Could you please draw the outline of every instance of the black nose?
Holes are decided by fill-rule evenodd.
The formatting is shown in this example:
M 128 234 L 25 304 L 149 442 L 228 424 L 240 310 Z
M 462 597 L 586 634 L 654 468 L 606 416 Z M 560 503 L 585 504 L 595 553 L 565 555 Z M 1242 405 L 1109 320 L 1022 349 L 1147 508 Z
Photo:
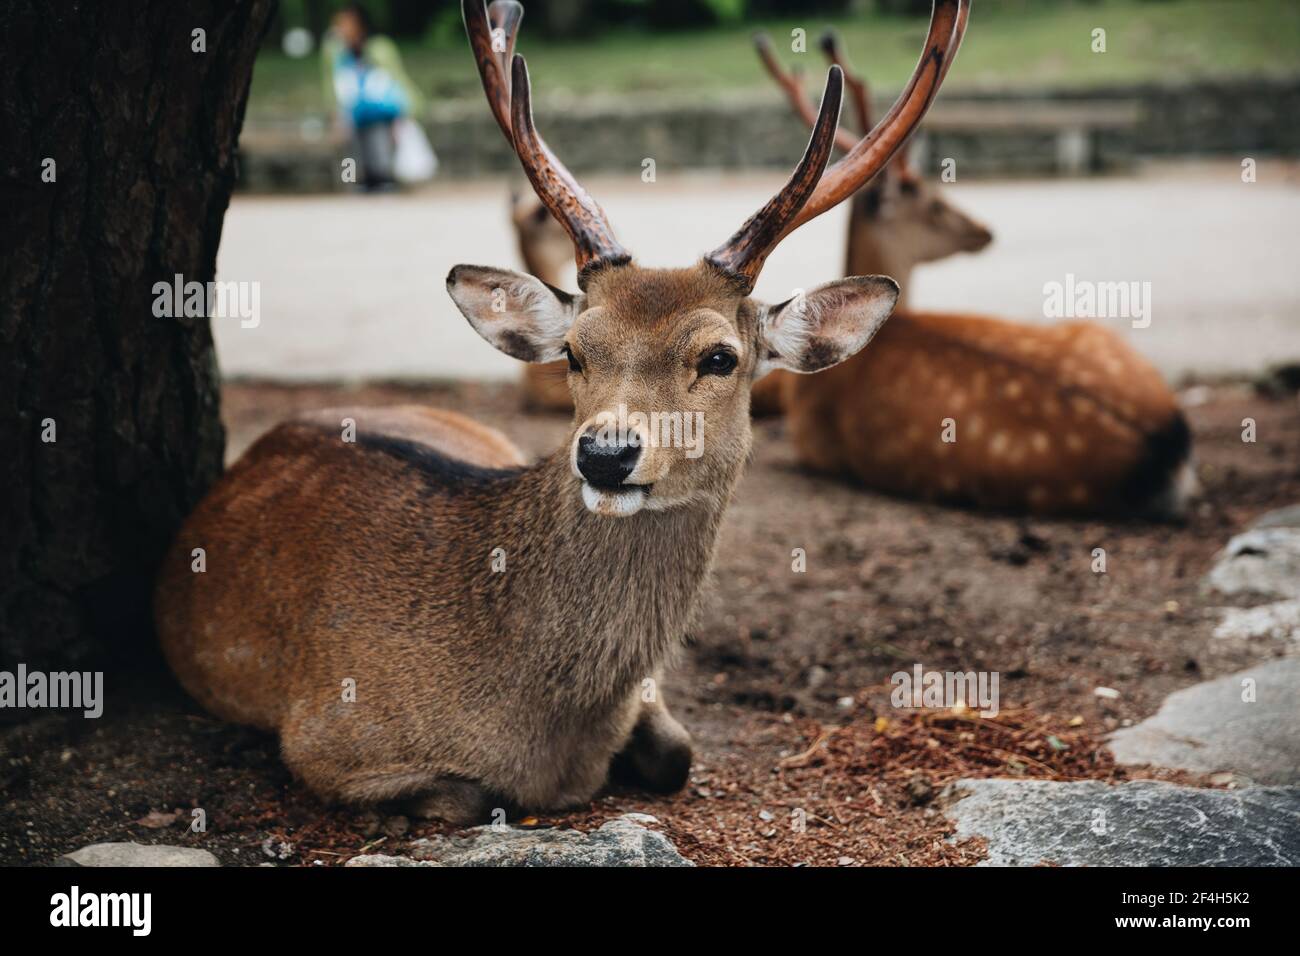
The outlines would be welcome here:
M 579 472 L 594 488 L 611 489 L 619 487 L 635 469 L 641 452 L 640 445 L 602 441 L 595 436 L 584 435 L 579 438 L 576 460 Z

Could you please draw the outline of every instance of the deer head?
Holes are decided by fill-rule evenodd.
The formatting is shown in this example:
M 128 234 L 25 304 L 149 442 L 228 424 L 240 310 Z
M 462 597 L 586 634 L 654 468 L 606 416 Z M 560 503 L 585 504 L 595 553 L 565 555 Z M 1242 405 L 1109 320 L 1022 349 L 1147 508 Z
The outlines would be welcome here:
M 915 265 L 942 259 L 960 252 L 978 252 L 992 241 L 990 229 L 950 203 L 934 185 L 923 180 L 911 162 L 910 141 L 903 144 L 878 175 L 852 197 L 846 272 L 883 271 L 898 279 L 905 291 L 909 272 Z M 843 70 L 860 135 L 872 129 L 872 105 L 868 84 L 848 63 L 841 41 L 833 30 L 825 31 L 819 45 L 830 62 Z M 813 107 L 803 87 L 801 73 L 786 71 L 776 57 L 770 39 L 759 33 L 755 38 L 756 49 L 765 68 L 785 94 L 796 114 L 810 124 L 814 120 Z M 834 145 L 847 153 L 856 147 L 858 141 L 848 129 L 838 129 Z M 962 29 L 970 8 L 967 4 L 961 12 Z M 944 75 L 952 61 L 951 56 L 943 67 Z
M 792 230 L 844 200 L 881 170 L 916 127 L 935 95 L 965 27 L 965 0 L 936 0 L 922 57 L 906 89 L 880 124 L 833 167 L 826 166 L 835 137 L 843 85 L 842 68 L 832 64 L 806 152 L 785 186 L 722 245 L 692 265 L 676 269 L 643 269 L 619 243 L 604 213 L 541 139 L 534 125 L 527 65 L 513 49 L 523 7 L 513 1 L 463 0 L 463 15 L 489 104 L 539 198 L 568 234 L 574 247 L 580 293 L 571 296 L 529 275 L 489 267 L 457 265 L 447 277 L 448 293 L 479 334 L 501 351 L 529 363 L 565 359 L 576 412 L 568 457 L 589 511 L 619 517 L 725 495 L 749 452 L 749 389 L 754 379 L 777 367 L 808 374 L 835 365 L 864 347 L 891 313 L 899 291 L 893 280 L 882 276 L 851 276 L 774 306 L 749 296 L 767 255 Z M 706 425 L 708 437 L 698 447 L 661 440 L 664 419 Z

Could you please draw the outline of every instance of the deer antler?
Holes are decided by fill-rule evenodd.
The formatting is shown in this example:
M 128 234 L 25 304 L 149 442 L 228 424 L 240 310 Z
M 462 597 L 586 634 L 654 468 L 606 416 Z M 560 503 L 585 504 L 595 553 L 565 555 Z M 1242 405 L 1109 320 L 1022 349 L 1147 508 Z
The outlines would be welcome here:
M 485 10 L 481 2 L 463 2 L 463 17 L 485 93 L 494 117 L 508 142 L 513 146 L 510 113 L 510 66 L 519 27 L 524 12 L 522 5 L 514 0 L 494 0 Z
M 706 257 L 707 261 L 740 280 L 746 293 L 751 290 L 766 258 L 775 247 L 791 222 L 814 192 L 827 164 L 834 140 L 842 98 L 843 72 L 836 66 L 831 66 L 821 106 L 805 153 L 788 182 L 768 203 L 746 221 L 729 240 Z
M 832 144 L 841 145 L 833 116 L 828 117 L 828 103 L 834 98 L 833 111 L 837 113 L 844 79 L 840 64 L 832 65 L 825 96 L 804 159 L 782 191 L 739 229 L 729 240 L 706 259 L 739 278 L 751 289 L 765 260 L 778 243 L 793 230 L 838 204 L 879 173 L 920 123 L 939 88 L 962 39 L 969 13 L 969 0 L 934 0 L 929 30 L 922 55 L 906 88 L 881 122 L 859 141 L 848 135 L 847 155 L 824 172 L 809 191 L 808 171 L 814 164 L 821 168 Z M 808 104 L 799 84 L 780 67 L 765 36 L 755 37 L 760 57 L 801 116 L 808 119 Z M 862 104 L 866 104 L 864 85 Z
M 811 130 L 816 124 L 818 113 L 812 100 L 803 89 L 800 76 L 786 71 L 776 56 L 770 38 L 761 32 L 754 35 L 754 43 L 759 56 L 770 75 L 784 92 L 792 108 Z M 837 127 L 835 134 L 835 147 L 846 153 L 857 145 L 858 139 L 849 130 Z
M 526 65 L 521 55 L 513 53 L 518 27 L 523 15 L 523 6 L 513 0 L 495 0 L 488 9 L 482 0 L 462 0 L 463 17 L 487 99 L 499 126 L 511 143 L 537 195 L 570 236 L 574 245 L 580 287 L 585 287 L 586 278 L 596 269 L 628 262 L 632 258 L 615 237 L 605 213 L 568 171 L 537 133 L 532 116 L 530 88 Z
M 863 78 L 849 67 L 839 35 L 829 27 L 820 38 L 820 45 L 830 62 L 840 66 L 845 72 L 845 81 L 852 95 L 861 133 L 865 134 L 872 129 L 871 115 L 872 111 L 868 86 Z M 911 168 L 910 150 L 915 137 L 909 136 L 898 149 L 888 166 L 897 176 L 900 181 L 917 180 L 917 175 Z M 866 188 L 877 190 L 884 185 L 884 176 L 877 175 Z M 952 61 L 949 57 L 944 73 Z
M 840 67 L 845 76 L 845 83 L 850 93 L 856 115 L 859 133 L 864 135 L 872 129 L 870 96 L 867 85 L 862 76 L 852 69 L 848 63 L 837 33 L 829 27 L 820 38 L 821 48 L 831 63 Z
M 880 123 L 845 156 L 826 171 L 814 193 L 785 229 L 780 238 L 841 202 L 882 170 L 923 119 L 959 49 L 969 17 L 970 0 L 934 0 L 929 30 L 922 55 L 907 86 Z
M 966 0 L 959 8 L 953 33 L 952 48 L 951 55 L 945 60 L 940 73 L 938 82 L 942 84 L 955 59 L 966 30 L 973 0 Z

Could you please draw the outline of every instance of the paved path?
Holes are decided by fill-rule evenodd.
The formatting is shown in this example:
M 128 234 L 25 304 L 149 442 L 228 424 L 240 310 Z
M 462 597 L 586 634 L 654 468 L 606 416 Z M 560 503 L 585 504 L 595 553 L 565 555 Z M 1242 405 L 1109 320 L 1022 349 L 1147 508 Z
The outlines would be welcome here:
M 991 224 L 999 238 L 987 251 L 927 267 L 918 273 L 912 293 L 916 307 L 954 308 L 1043 322 L 1043 284 L 1074 274 L 1079 280 L 1152 282 L 1151 327 L 1133 330 L 1125 319 L 1113 323 L 1168 374 L 1253 372 L 1269 361 L 1300 358 L 1300 268 L 1297 264 L 1300 178 L 1263 163 L 1260 182 L 1242 185 L 1235 163 L 1155 169 L 1142 176 L 1088 180 L 952 184 L 950 197 Z M 300 379 L 394 377 L 499 377 L 513 375 L 514 364 L 480 341 L 447 298 L 442 280 L 457 262 L 518 266 L 506 210 L 506 182 L 441 183 L 412 196 L 277 198 L 237 197 L 227 216 L 219 262 L 220 278 L 260 282 L 261 325 L 246 330 L 234 319 L 214 320 L 220 360 L 226 374 Z M 778 187 L 782 177 L 765 174 L 665 174 L 653 185 L 634 179 L 596 179 L 589 184 L 619 229 L 620 238 L 647 264 L 682 265 L 720 242 Z M 775 301 L 839 274 L 845 211 L 840 208 L 805 227 L 771 257 L 757 294 Z

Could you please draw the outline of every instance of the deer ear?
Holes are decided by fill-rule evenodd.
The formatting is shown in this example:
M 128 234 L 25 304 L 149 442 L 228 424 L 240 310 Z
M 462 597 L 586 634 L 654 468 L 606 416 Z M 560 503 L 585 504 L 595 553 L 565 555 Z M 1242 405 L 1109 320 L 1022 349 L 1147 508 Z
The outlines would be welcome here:
M 553 287 L 532 276 L 508 270 L 458 264 L 449 273 L 446 280 L 449 295 L 476 331 L 497 349 L 522 361 L 539 363 L 562 359 L 565 337 L 574 319 L 584 308 L 585 296 L 571 295 Z
M 899 295 L 898 285 L 887 276 L 847 277 L 827 284 L 775 306 L 763 306 L 760 311 L 760 346 L 764 352 L 754 374 L 760 377 L 776 367 L 800 373 L 815 372 L 842 362 L 863 348 L 877 332 L 891 313 Z

